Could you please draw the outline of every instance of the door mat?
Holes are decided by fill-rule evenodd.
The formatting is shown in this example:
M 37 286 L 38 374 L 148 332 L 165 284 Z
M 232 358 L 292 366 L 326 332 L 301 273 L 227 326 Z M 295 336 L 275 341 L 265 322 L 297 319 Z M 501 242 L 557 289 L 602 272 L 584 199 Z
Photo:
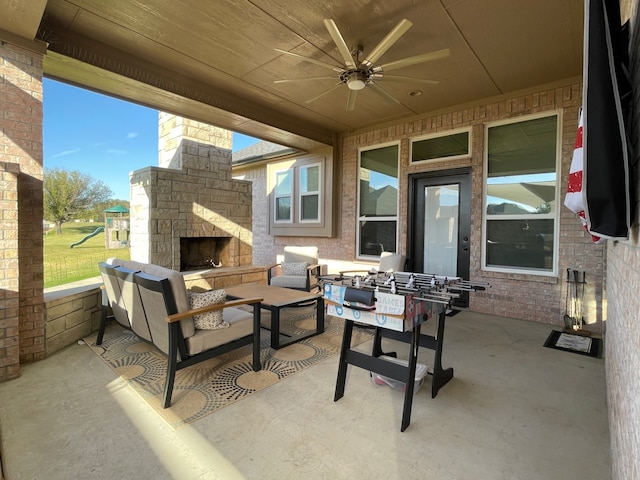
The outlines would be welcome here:
M 553 330 L 548 337 L 544 344 L 544 347 L 575 353 L 596 358 L 601 358 L 602 350 L 602 339 Z

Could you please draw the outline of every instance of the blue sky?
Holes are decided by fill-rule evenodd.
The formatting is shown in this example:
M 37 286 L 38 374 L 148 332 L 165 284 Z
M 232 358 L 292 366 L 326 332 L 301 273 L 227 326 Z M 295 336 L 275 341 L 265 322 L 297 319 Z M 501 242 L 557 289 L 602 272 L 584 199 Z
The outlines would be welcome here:
M 158 111 L 45 78 L 43 107 L 44 169 L 60 168 L 79 171 L 105 183 L 113 191 L 113 198 L 129 200 L 129 172 L 144 167 L 158 165 Z M 238 150 L 257 142 L 257 139 L 233 133 L 233 151 Z

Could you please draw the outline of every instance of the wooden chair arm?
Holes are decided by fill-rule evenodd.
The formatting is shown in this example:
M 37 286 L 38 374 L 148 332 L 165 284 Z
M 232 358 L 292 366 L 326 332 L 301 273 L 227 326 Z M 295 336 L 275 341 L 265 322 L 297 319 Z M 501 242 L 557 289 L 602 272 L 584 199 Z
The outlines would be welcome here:
M 228 300 L 223 303 L 212 304 L 207 306 L 196 309 L 193 309 L 171 315 L 166 318 L 167 322 L 172 323 L 178 321 L 197 315 L 230 307 L 233 307 L 248 304 L 257 304 L 263 301 L 263 298 L 259 298 L 245 298 L 233 300 Z

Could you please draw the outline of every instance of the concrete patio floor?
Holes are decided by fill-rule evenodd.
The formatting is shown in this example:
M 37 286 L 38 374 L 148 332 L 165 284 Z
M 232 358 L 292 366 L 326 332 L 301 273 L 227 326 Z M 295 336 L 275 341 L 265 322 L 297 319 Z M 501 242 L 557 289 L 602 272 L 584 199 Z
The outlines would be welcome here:
M 337 355 L 190 425 L 172 430 L 85 345 L 74 345 L 38 363 L 22 366 L 22 377 L 0 384 L 0 429 L 4 475 L 8 480 L 25 479 L 263 479 L 439 479 L 600 480 L 611 478 L 604 360 L 542 347 L 553 326 L 505 318 L 464 312 L 447 319 L 443 365 L 454 368 L 454 378 L 432 400 L 429 379 L 414 399 L 411 424 L 405 432 L 400 432 L 403 395 L 399 391 L 374 385 L 366 371 L 350 366 L 345 395 L 338 403 L 333 401 L 338 359 Z M 404 357 L 407 346 L 384 340 L 385 349 L 394 348 Z M 420 349 L 420 363 L 431 363 L 433 352 Z M 371 341 L 357 348 L 370 352 Z

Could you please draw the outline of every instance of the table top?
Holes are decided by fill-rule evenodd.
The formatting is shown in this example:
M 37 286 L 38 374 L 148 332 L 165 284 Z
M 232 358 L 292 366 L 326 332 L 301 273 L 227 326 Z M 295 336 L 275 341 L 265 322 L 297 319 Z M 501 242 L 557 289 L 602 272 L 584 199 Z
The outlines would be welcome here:
M 261 297 L 264 300 L 260 303 L 265 306 L 282 307 L 289 305 L 320 298 L 322 294 L 302 291 L 298 290 L 258 283 L 250 283 L 225 288 L 227 295 L 232 297 L 241 298 Z

